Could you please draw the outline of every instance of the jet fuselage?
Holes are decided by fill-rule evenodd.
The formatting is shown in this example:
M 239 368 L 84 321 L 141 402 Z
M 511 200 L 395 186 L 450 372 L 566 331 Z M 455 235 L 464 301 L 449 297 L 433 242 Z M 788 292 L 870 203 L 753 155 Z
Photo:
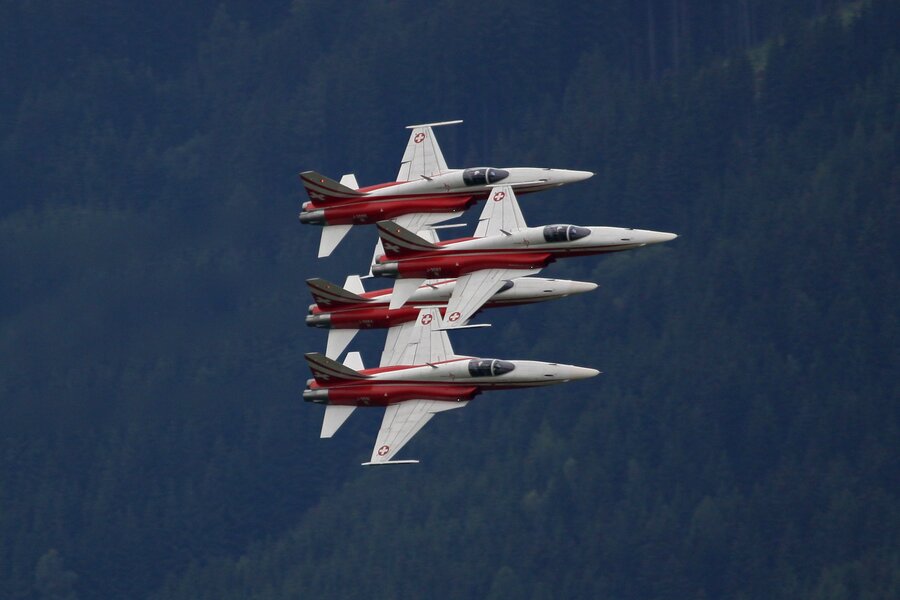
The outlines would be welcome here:
M 459 402 L 469 400 L 482 391 L 544 386 L 597 376 L 600 372 L 595 369 L 545 362 L 522 360 L 509 361 L 468 357 L 456 357 L 450 360 L 424 365 L 406 365 L 367 369 L 359 372 L 362 379 L 333 381 L 310 380 L 303 396 L 305 400 L 318 403 L 363 406 L 383 406 L 414 399 L 427 399 Z
M 645 230 L 609 227 L 579 227 L 571 225 L 551 225 L 540 227 L 530 227 L 508 234 L 502 234 L 479 238 L 458 239 L 438 243 L 439 248 L 406 253 L 395 257 L 384 255 L 378 257 L 372 269 L 373 275 L 397 278 L 422 277 L 428 278 L 457 277 L 479 270 L 496 268 L 509 269 L 539 269 L 560 258 L 624 251 L 674 239 L 676 234 Z M 389 250 L 390 242 L 384 241 L 385 249 Z
M 482 167 L 466 169 L 454 169 L 437 176 L 410 181 L 389 182 L 360 188 L 353 197 L 336 199 L 331 196 L 334 192 L 320 186 L 311 174 L 300 174 L 311 198 L 304 204 L 300 217 L 302 223 L 325 225 L 373 223 L 411 213 L 448 213 L 461 212 L 488 196 L 493 186 L 501 182 L 512 187 L 519 194 L 539 191 L 583 180 L 593 176 L 591 172 L 560 169 L 521 167 L 501 169 Z
M 442 315 L 456 284 L 455 279 L 434 282 L 421 286 L 402 308 L 390 310 L 389 305 L 393 290 L 387 289 L 360 294 L 369 301 L 353 305 L 341 304 L 332 309 L 323 309 L 314 304 L 310 306 L 306 322 L 308 326 L 332 329 L 369 329 L 390 327 L 414 320 L 422 307 L 431 306 L 439 307 Z M 593 290 L 597 287 L 595 283 L 528 277 L 511 280 L 486 303 L 484 309 L 545 301 Z

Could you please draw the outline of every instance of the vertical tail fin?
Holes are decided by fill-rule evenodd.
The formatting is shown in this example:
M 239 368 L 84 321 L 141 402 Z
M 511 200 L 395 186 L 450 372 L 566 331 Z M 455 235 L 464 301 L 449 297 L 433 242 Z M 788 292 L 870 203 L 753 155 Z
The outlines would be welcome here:
M 333 309 L 337 307 L 354 305 L 368 303 L 368 299 L 321 278 L 311 278 L 306 280 L 308 286 L 314 300 L 320 309 L 327 310 Z
M 360 197 L 366 195 L 358 191 L 331 179 L 314 171 L 307 171 L 300 174 L 301 180 L 312 202 L 319 204 L 335 201 L 345 200 Z
M 438 245 L 428 241 L 390 220 L 377 222 L 378 233 L 387 258 L 392 259 L 401 258 L 410 254 L 439 249 Z
M 305 353 L 305 358 L 316 382 L 323 385 L 340 382 L 365 380 L 369 377 L 319 353 Z

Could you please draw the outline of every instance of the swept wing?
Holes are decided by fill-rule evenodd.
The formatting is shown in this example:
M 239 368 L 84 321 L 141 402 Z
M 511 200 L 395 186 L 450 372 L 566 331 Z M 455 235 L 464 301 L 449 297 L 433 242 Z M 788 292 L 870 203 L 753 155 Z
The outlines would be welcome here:
M 422 309 L 416 321 L 390 328 L 380 366 L 386 366 L 434 363 L 454 358 L 453 350 L 446 332 L 439 330 L 435 327 L 441 317 L 437 308 Z M 411 399 L 387 407 L 369 462 L 362 464 L 373 465 L 407 463 L 419 461 L 391 461 L 393 457 L 436 413 L 463 407 L 468 401 L 451 401 L 420 399 Z
M 449 301 L 442 326 L 447 329 L 462 326 L 503 286 L 506 280 L 537 274 L 541 269 L 487 269 L 467 274 L 459 278 Z M 494 188 L 483 208 L 474 237 L 485 237 L 497 235 L 508 235 L 527 227 L 515 195 L 510 186 L 499 186 Z
M 448 121 L 407 126 L 411 131 L 406 149 L 402 158 L 397 180 L 403 182 L 433 177 L 444 173 L 449 170 L 433 132 L 432 127 L 461 123 L 461 120 Z

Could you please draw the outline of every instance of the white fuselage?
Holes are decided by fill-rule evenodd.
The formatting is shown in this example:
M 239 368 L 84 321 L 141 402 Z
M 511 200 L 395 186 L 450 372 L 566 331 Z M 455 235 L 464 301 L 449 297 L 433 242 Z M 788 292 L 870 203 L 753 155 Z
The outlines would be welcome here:
M 655 231 L 612 227 L 585 227 L 580 229 L 589 230 L 589 235 L 573 240 L 547 241 L 544 234 L 545 226 L 527 228 L 514 232 L 509 235 L 503 234 L 464 240 L 458 242 L 450 241 L 443 245 L 440 251 L 456 252 L 461 251 L 497 250 L 570 251 L 590 251 L 614 247 L 618 250 L 625 250 L 668 241 L 677 237 L 675 234 Z
M 535 192 L 583 180 L 593 176 L 592 172 L 561 169 L 526 167 L 518 167 L 498 169 L 483 168 L 472 169 L 452 169 L 443 174 L 427 178 L 423 177 L 412 181 L 378 185 L 360 189 L 368 200 L 380 197 L 390 198 L 405 197 L 418 197 L 451 194 L 464 195 L 484 195 L 497 185 L 510 185 L 518 193 Z M 507 173 L 505 177 L 492 181 L 486 180 L 482 183 L 472 183 L 472 177 L 466 177 L 466 173 L 479 170 Z
M 550 385 L 596 376 L 600 372 L 595 369 L 562 364 L 526 360 L 494 361 L 514 366 L 512 370 L 498 374 L 475 376 L 470 372 L 470 364 L 474 357 L 458 357 L 431 365 L 420 365 L 382 371 L 373 368 L 374 373 L 363 371 L 371 376 L 364 382 L 370 384 L 386 383 L 411 384 L 442 384 L 471 385 L 481 388 L 501 388 L 530 387 Z M 482 361 L 492 361 L 492 359 L 476 359 Z
M 580 281 L 534 277 L 522 277 L 509 280 L 511 285 L 500 290 L 493 296 L 489 302 L 494 303 L 529 303 L 562 298 L 567 296 L 591 291 L 597 288 L 597 284 Z M 419 287 L 407 301 L 408 305 L 431 304 L 446 304 L 456 287 L 456 279 L 432 280 Z M 387 293 L 371 298 L 381 303 L 389 303 L 393 293 L 391 289 Z

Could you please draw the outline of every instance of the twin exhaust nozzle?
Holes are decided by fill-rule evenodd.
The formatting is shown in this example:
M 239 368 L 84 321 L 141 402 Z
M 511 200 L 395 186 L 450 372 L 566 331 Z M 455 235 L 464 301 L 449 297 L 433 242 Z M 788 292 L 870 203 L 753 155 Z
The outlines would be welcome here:
M 399 268 L 397 262 L 389 262 L 382 264 L 376 264 L 372 266 L 372 274 L 376 276 L 394 278 L 399 274 Z

